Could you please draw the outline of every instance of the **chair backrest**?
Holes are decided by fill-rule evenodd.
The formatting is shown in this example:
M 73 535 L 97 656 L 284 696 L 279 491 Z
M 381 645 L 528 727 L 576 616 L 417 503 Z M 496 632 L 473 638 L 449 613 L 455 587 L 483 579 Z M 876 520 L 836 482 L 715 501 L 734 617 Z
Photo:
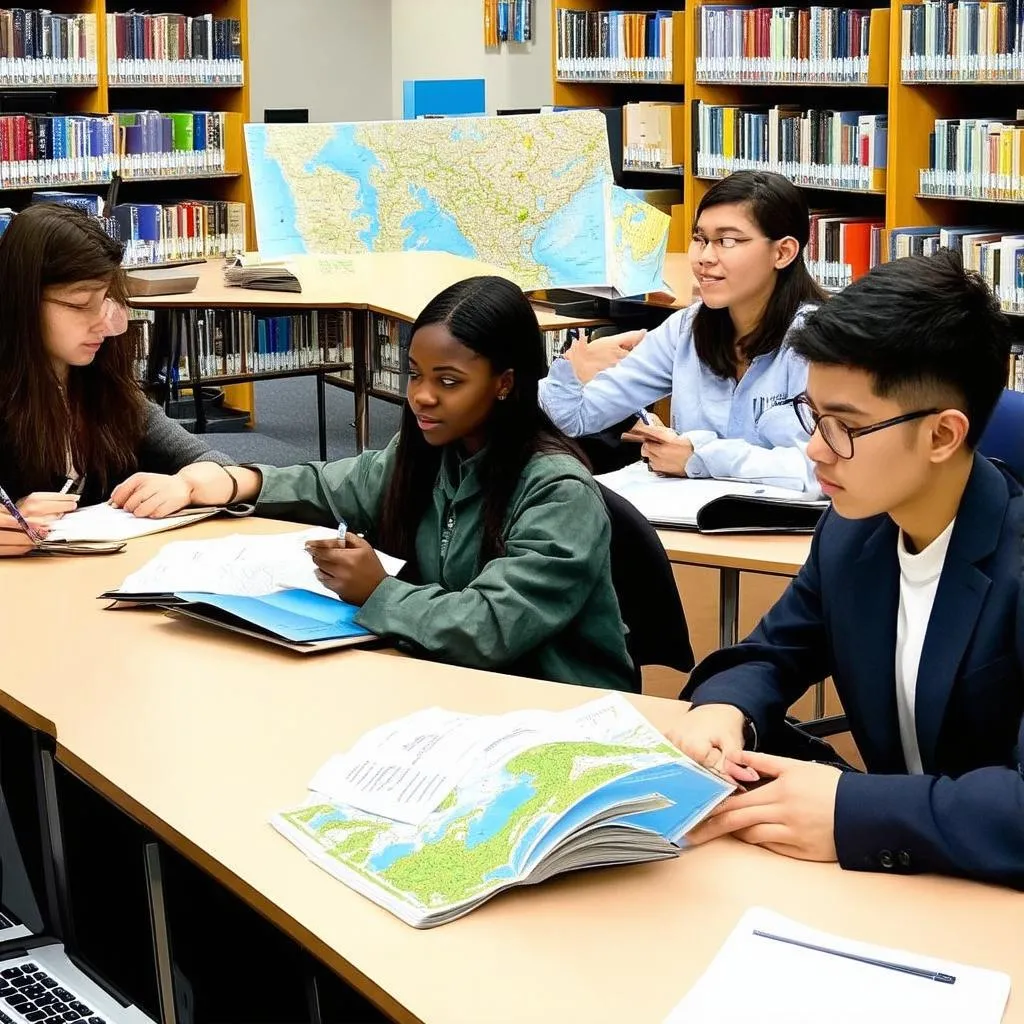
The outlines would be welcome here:
M 629 630 L 627 645 L 638 672 L 641 665 L 660 664 L 685 672 L 693 668 L 694 658 L 684 612 L 670 562 L 654 528 L 632 504 L 610 489 L 599 483 L 611 519 L 611 572 L 623 619 Z
M 1001 460 L 1019 479 L 1024 480 L 1024 393 L 1005 389 L 978 444 L 978 451 L 989 458 Z

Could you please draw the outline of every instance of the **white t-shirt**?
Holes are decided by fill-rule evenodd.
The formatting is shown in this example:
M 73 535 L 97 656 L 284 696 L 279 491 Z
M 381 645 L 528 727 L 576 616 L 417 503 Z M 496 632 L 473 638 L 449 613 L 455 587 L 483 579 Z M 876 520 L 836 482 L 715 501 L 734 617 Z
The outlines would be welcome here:
M 907 551 L 902 530 L 898 540 L 898 557 L 900 569 L 900 598 L 898 614 L 895 665 L 896 693 L 901 742 L 907 768 L 911 774 L 921 774 L 923 770 L 916 731 L 915 714 L 917 679 L 923 644 L 955 522 L 955 518 L 933 542 L 920 552 L 912 554 Z

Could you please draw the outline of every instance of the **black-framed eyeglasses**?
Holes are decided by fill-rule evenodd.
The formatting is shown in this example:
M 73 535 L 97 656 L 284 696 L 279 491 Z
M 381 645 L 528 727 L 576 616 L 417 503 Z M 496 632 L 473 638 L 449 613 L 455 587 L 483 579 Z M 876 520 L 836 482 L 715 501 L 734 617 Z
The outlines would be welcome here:
M 810 437 L 816 430 L 820 431 L 822 438 L 828 446 L 839 458 L 847 460 L 854 456 L 854 439 L 869 434 L 903 423 L 908 422 L 941 412 L 939 408 L 929 408 L 907 413 L 859 428 L 850 428 L 835 416 L 830 414 L 819 415 L 805 392 L 791 400 L 801 426 Z

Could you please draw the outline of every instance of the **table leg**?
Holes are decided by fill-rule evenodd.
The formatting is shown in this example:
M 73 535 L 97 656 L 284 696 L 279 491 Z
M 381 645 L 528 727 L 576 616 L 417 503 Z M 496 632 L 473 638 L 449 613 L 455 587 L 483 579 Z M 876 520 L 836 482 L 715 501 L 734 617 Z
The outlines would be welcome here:
M 739 570 L 731 568 L 720 568 L 720 620 L 719 643 L 720 648 L 729 647 L 738 642 L 739 624 Z
M 327 461 L 327 434 L 326 411 L 326 386 L 323 372 L 315 374 L 318 424 L 319 451 L 321 461 Z

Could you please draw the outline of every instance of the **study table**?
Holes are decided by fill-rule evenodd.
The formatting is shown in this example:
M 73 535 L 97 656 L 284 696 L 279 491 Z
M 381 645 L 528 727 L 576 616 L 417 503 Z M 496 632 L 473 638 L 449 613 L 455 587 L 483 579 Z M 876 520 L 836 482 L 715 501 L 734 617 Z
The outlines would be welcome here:
M 473 713 L 568 707 L 599 695 L 599 691 L 469 670 L 372 651 L 355 650 L 304 657 L 213 628 L 173 620 L 152 610 L 108 611 L 95 596 L 144 563 L 168 540 L 287 530 L 294 525 L 253 519 L 203 522 L 183 531 L 133 541 L 116 556 L 9 560 L 0 567 L 0 596 L 6 655 L 0 702 L 6 711 L 56 736 L 59 761 L 250 905 L 398 1021 L 461 1024 L 537 1021 L 657 1024 L 697 979 L 747 906 L 762 905 L 842 935 L 1003 970 L 1014 978 L 1006 1023 L 1024 1024 L 1024 897 L 1011 891 L 950 879 L 843 872 L 835 865 L 801 863 L 725 838 L 668 862 L 585 872 L 502 895 L 459 921 L 430 931 L 415 931 L 317 868 L 266 823 L 271 812 L 300 802 L 315 768 L 371 727 L 432 704 Z M 655 725 L 664 727 L 680 709 L 674 700 L 630 697 Z
M 133 297 L 132 307 L 166 312 L 193 309 L 248 309 L 280 313 L 342 309 L 375 313 L 412 323 L 432 297 L 459 280 L 482 274 L 510 277 L 509 272 L 481 262 L 441 252 L 405 251 L 343 255 L 300 255 L 284 261 L 300 280 L 303 289 L 298 293 L 225 286 L 223 279 L 223 259 L 183 268 L 183 273 L 194 271 L 199 277 L 194 291 L 178 294 Z M 361 451 L 369 440 L 369 340 L 365 317 L 355 317 L 353 324 L 353 381 L 350 385 L 315 367 L 255 377 L 313 374 L 316 379 L 320 458 L 326 458 L 325 386 L 329 383 L 353 390 L 357 450 Z M 686 254 L 673 253 L 666 256 L 665 277 L 675 296 L 678 309 L 690 303 L 693 292 L 693 279 Z M 544 307 L 536 306 L 537 321 L 544 332 L 606 324 L 608 319 L 561 316 Z M 201 412 L 200 390 L 203 383 L 237 383 L 253 380 L 253 373 L 203 378 L 198 372 L 195 348 L 189 361 L 190 379 L 182 383 L 196 394 L 197 418 Z

